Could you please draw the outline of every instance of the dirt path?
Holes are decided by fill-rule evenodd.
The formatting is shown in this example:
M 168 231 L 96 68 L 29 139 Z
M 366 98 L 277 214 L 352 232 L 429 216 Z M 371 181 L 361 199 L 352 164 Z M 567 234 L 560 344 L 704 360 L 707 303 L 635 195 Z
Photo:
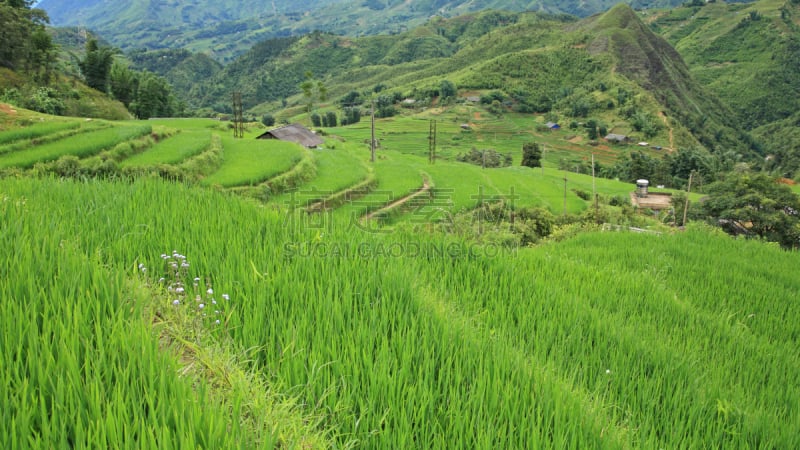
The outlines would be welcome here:
M 408 195 L 394 201 L 374 211 L 369 213 L 362 217 L 362 220 L 372 220 L 376 216 L 391 210 L 404 204 L 421 195 L 427 194 L 430 190 L 430 184 L 428 179 L 423 177 L 423 184 L 421 188 Z
M 659 116 L 662 120 L 666 128 L 667 127 L 669 131 L 669 149 L 670 151 L 674 150 L 675 146 L 674 145 L 674 139 L 673 128 L 669 126 L 667 117 L 666 116 L 663 112 L 664 111 L 659 111 Z

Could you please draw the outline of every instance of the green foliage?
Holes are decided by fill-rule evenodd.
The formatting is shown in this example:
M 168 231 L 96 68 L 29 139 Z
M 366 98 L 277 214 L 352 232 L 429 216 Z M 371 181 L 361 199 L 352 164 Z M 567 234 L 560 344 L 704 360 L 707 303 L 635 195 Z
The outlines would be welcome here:
M 31 9 L 31 2 L 15 0 L 0 2 L 0 28 L 2 28 L 2 47 L 0 47 L 0 67 L 4 67 L 14 70 L 24 71 L 38 81 L 48 82 L 52 71 L 53 57 L 55 48 L 49 36 L 45 30 L 45 26 L 49 21 L 47 14 L 41 9 Z
M 109 75 L 109 90 L 113 97 L 122 102 L 126 107 L 130 107 L 131 103 L 135 101 L 138 93 L 137 88 L 139 80 L 137 74 L 119 61 L 115 60 L 111 67 Z
M 398 99 L 393 95 L 382 94 L 377 96 L 374 103 L 375 107 L 375 117 L 380 118 L 387 118 L 393 116 L 398 113 L 394 105 Z
M 327 100 L 328 93 L 327 88 L 323 82 L 315 79 L 310 71 L 305 71 L 305 79 L 299 86 L 306 101 L 306 111 L 310 113 L 313 108 L 314 103 L 318 101 L 323 102 Z
M 108 88 L 109 78 L 114 60 L 115 50 L 110 47 L 104 46 L 100 47 L 95 37 L 90 37 L 87 41 L 85 47 L 85 53 L 84 57 L 79 64 L 81 71 L 88 86 L 101 92 L 107 92 Z
M 631 118 L 631 124 L 636 131 L 641 131 L 646 138 L 652 138 L 658 133 L 662 126 L 658 119 L 658 118 L 647 112 L 643 111 L 636 111 Z
M 8 89 L 3 92 L 2 100 L 19 106 L 28 109 L 35 111 L 53 115 L 60 115 L 64 114 L 66 110 L 66 106 L 59 92 L 53 88 L 44 86 L 33 87 L 33 86 L 21 92 L 16 89 Z
M 457 89 L 454 83 L 448 80 L 442 80 L 439 86 L 439 90 L 440 98 L 443 100 L 451 99 L 457 95 Z
M 523 145 L 522 152 L 522 156 L 521 165 L 529 167 L 541 167 L 542 151 L 538 143 L 534 142 L 527 142 Z
M 764 126 L 754 130 L 754 136 L 764 143 L 768 154 L 765 163 L 765 169 L 787 178 L 795 178 L 800 176 L 800 113 L 796 113 L 793 117 Z
M 129 109 L 140 119 L 146 119 L 154 117 L 171 117 L 177 115 L 182 115 L 181 106 L 172 94 L 170 87 L 165 79 L 149 72 L 143 72 L 136 75 L 136 91 L 134 100 L 131 103 Z
M 341 119 L 341 126 L 356 124 L 360 122 L 361 118 L 361 109 L 356 106 L 343 108 L 343 115 Z
M 338 126 L 338 117 L 334 111 L 328 111 L 323 115 L 321 117 L 321 126 L 326 127 L 334 127 Z
M 456 156 L 456 161 L 465 162 L 478 165 L 484 168 L 493 168 L 510 166 L 513 159 L 512 155 L 508 153 L 502 154 L 493 149 L 483 149 L 479 150 L 473 147 L 468 153 L 460 154 Z
M 708 197 L 702 204 L 703 211 L 712 223 L 721 226 L 727 233 L 750 235 L 774 242 L 778 242 L 784 248 L 800 248 L 800 198 L 787 186 L 764 173 L 732 173 L 708 188 Z
M 800 74 L 798 24 L 790 17 L 797 14 L 796 6 L 791 6 L 791 2 L 756 2 L 744 4 L 725 4 L 720 2 L 712 7 L 700 10 L 680 9 L 683 18 L 675 21 L 659 22 L 659 31 L 670 39 L 691 68 L 692 74 L 712 92 L 724 99 L 742 128 L 749 130 L 768 124 L 785 120 L 800 108 Z M 776 137 L 791 132 L 791 128 L 773 128 Z

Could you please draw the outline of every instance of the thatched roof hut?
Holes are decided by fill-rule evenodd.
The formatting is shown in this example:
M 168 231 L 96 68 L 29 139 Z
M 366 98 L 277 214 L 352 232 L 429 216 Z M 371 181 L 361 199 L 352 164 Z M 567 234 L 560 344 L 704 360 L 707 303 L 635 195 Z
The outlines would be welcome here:
M 270 130 L 258 136 L 257 139 L 278 139 L 284 141 L 294 142 L 309 148 L 313 148 L 322 145 L 324 141 L 314 133 L 298 123 L 288 125 Z

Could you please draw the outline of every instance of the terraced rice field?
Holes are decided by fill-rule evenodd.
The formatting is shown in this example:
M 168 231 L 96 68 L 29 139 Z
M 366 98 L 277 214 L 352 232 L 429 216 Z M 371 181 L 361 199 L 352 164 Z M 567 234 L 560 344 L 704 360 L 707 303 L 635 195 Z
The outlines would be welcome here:
M 179 133 L 164 140 L 159 142 L 144 152 L 135 155 L 124 160 L 121 164 L 122 167 L 131 166 L 148 166 L 160 164 L 176 164 L 200 153 L 209 147 L 211 143 L 211 131 L 207 130 L 187 130 Z
M 249 139 L 235 139 L 229 136 L 223 136 L 222 140 L 224 151 L 224 162 L 217 172 L 213 173 L 202 182 L 207 185 L 216 185 L 227 187 L 258 184 L 289 170 L 300 161 L 303 155 L 303 148 L 297 144 L 286 142 Z
M 525 249 L 479 246 L 450 235 L 404 231 L 372 233 L 334 215 L 327 225 L 293 221 L 284 213 L 210 190 L 152 179 L 133 181 L 87 181 L 0 179 L 0 421 L 0 445 L 4 448 L 51 448 L 76 446 L 174 448 L 473 448 L 797 448 L 800 398 L 800 280 L 795 273 L 800 255 L 754 241 L 735 240 L 701 225 L 675 234 L 587 233 L 566 241 Z M 237 383 L 247 373 L 252 384 Z
M 82 157 L 90 156 L 112 147 L 117 144 L 149 134 L 152 130 L 149 125 L 131 125 L 127 126 L 116 126 L 71 136 L 55 141 L 0 155 L 0 168 L 17 167 L 28 168 L 39 162 L 52 161 L 67 155 Z

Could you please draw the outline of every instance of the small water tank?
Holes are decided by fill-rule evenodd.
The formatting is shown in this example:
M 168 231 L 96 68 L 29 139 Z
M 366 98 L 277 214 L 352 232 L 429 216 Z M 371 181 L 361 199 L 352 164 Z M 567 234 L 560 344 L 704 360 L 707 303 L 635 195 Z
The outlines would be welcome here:
M 648 191 L 649 181 L 645 179 L 640 179 L 636 181 L 636 193 L 638 197 L 647 197 L 648 195 Z

